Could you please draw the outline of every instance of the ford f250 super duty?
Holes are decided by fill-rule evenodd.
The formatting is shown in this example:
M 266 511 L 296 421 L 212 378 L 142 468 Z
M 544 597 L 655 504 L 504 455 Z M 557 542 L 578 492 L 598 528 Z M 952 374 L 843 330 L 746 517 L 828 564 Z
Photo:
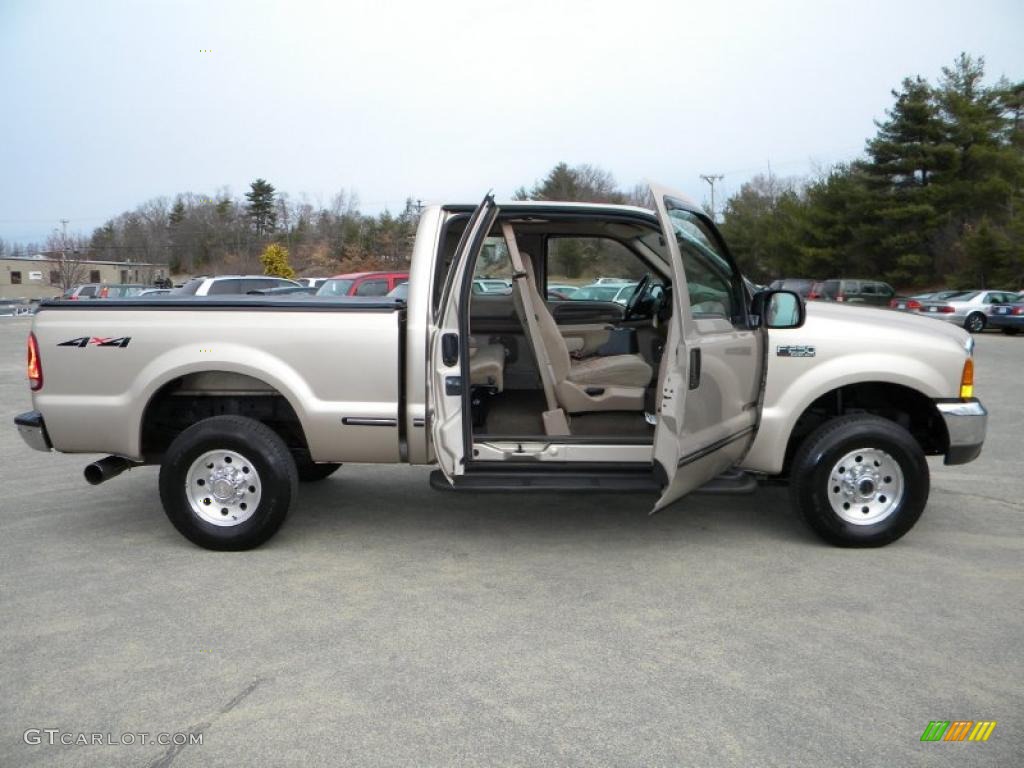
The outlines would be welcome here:
M 657 493 L 656 511 L 694 490 L 736 492 L 756 490 L 758 477 L 788 480 L 795 509 L 821 538 L 841 546 L 879 546 L 905 535 L 921 515 L 929 495 L 928 455 L 944 455 L 947 465 L 971 461 L 981 452 L 988 414 L 973 394 L 973 343 L 966 332 L 947 324 L 886 310 L 804 302 L 793 292 L 756 289 L 742 277 L 712 221 L 682 195 L 652 186 L 653 208 L 529 201 L 433 206 L 422 212 L 411 262 L 408 298 L 250 297 L 151 297 L 99 302 L 44 301 L 28 338 L 28 373 L 34 410 L 16 417 L 17 427 L 33 449 L 111 454 L 85 467 L 86 480 L 96 485 L 133 466 L 159 463 L 159 498 L 171 522 L 190 540 L 209 549 L 250 549 L 274 535 L 297 498 L 298 482 L 322 480 L 344 463 L 377 462 L 436 463 L 432 486 L 471 491 L 641 491 Z M 634 286 L 625 306 L 573 285 L 596 284 L 597 275 Z M 512 294 L 473 292 L 472 282 L 484 275 L 510 278 Z M 560 285 L 565 299 L 548 298 L 547 283 Z

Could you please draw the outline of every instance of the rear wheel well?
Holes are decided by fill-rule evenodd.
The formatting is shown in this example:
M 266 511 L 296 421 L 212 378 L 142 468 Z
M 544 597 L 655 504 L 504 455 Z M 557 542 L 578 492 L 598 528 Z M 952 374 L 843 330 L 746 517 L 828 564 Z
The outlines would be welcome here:
M 797 420 L 791 433 L 786 450 L 783 473 L 788 476 L 793 457 L 806 437 L 820 425 L 833 418 L 851 414 L 863 413 L 875 415 L 894 422 L 907 429 L 927 455 L 943 455 L 949 450 L 949 437 L 945 423 L 934 402 L 924 394 L 909 387 L 887 382 L 864 382 L 844 386 L 830 391 L 819 397 L 807 407 Z
M 166 383 L 152 396 L 145 409 L 141 425 L 141 452 L 147 462 L 158 463 L 170 444 L 182 431 L 201 420 L 215 416 L 230 415 L 247 417 L 263 423 L 279 435 L 296 459 L 309 459 L 308 445 L 300 422 L 289 401 L 276 389 L 255 377 L 220 371 L 207 371 L 183 376 Z

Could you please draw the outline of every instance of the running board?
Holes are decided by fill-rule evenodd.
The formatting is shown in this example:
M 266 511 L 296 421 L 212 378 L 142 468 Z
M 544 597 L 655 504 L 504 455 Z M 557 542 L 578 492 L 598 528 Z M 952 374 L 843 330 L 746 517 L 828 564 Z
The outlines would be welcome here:
M 663 489 L 651 471 L 609 470 L 590 471 L 530 470 L 478 471 L 456 477 L 452 485 L 439 469 L 430 473 L 430 484 L 433 489 L 443 491 L 496 492 L 520 491 L 551 492 L 623 492 L 658 493 Z M 753 475 L 731 468 L 692 493 L 724 495 L 744 495 L 753 493 L 759 485 Z
M 660 487 L 651 471 L 535 471 L 498 471 L 476 472 L 456 477 L 452 485 L 438 469 L 430 473 L 430 486 L 436 490 L 449 491 L 493 492 L 525 491 L 548 492 L 631 492 L 659 493 Z

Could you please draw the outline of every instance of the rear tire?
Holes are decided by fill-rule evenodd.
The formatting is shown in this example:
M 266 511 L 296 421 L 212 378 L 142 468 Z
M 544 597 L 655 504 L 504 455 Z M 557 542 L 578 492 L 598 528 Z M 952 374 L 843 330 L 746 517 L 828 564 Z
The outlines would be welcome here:
M 211 550 L 246 550 L 260 545 L 276 533 L 284 521 L 292 501 L 297 496 L 298 476 L 294 460 L 282 439 L 262 422 L 239 416 L 217 416 L 200 421 L 182 432 L 171 444 L 163 459 L 159 478 L 160 496 L 166 514 L 175 528 L 193 543 Z
M 923 512 L 929 495 L 929 469 L 922 449 L 908 431 L 894 422 L 875 416 L 858 414 L 831 419 L 809 435 L 797 451 L 792 464 L 790 491 L 793 505 L 812 530 L 825 541 L 841 547 L 879 547 L 899 539 L 911 529 Z
M 964 327 L 969 333 L 980 333 L 986 328 L 987 320 L 984 314 L 979 312 L 973 312 L 965 318 Z
M 309 460 L 301 460 L 296 462 L 297 466 L 298 478 L 300 482 L 318 482 L 328 477 L 340 468 L 341 463 L 315 463 Z

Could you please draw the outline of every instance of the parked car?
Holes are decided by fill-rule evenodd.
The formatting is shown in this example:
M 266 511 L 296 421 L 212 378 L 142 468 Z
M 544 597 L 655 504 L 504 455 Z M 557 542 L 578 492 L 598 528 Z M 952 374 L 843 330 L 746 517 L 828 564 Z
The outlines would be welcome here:
M 396 287 L 400 283 L 409 280 L 409 272 L 394 272 L 378 271 L 376 272 L 361 272 L 336 275 L 322 283 L 317 292 L 318 296 L 384 296 Z
M 1016 292 L 988 290 L 969 290 L 956 292 L 938 300 L 925 300 L 918 311 L 920 314 L 939 319 L 961 326 L 972 333 L 979 333 L 987 327 L 992 308 L 999 305 L 1016 303 L 1017 297 Z
M 890 308 L 902 311 L 919 311 L 924 301 L 933 300 L 941 300 L 959 292 L 951 289 L 946 291 L 941 291 L 917 294 L 909 297 L 897 297 L 892 299 L 889 304 Z
M 548 283 L 547 288 L 547 298 L 557 300 L 571 300 L 576 292 L 579 290 L 580 286 L 561 283 Z
M 810 300 L 819 300 L 873 305 L 874 306 L 888 306 L 895 293 L 894 289 L 887 283 L 877 281 L 854 279 L 831 279 L 815 283 L 806 297 Z
M 507 295 L 512 293 L 511 281 L 498 278 L 474 278 L 472 288 L 474 293 L 479 294 L 483 293 L 501 295 Z
M 317 289 L 309 286 L 301 285 L 289 286 L 277 286 L 266 288 L 258 288 L 247 291 L 247 295 L 271 295 L 275 296 L 288 295 L 311 295 L 315 294 Z
M 141 294 L 147 287 L 141 284 L 102 284 L 96 298 L 104 299 L 127 298 Z
M 929 493 L 929 456 L 944 456 L 946 464 L 966 464 L 981 454 L 988 414 L 973 392 L 974 340 L 962 329 L 898 313 L 809 301 L 785 290 L 750 294 L 713 221 L 682 194 L 652 186 L 656 210 L 606 204 L 578 205 L 544 201 L 429 206 L 421 213 L 406 303 L 383 298 L 309 301 L 305 312 L 287 297 L 238 296 L 233 302 L 194 301 L 184 296 L 138 300 L 129 314 L 112 302 L 43 302 L 27 339 L 27 380 L 34 408 L 13 420 L 23 440 L 35 450 L 111 455 L 87 464 L 85 478 L 95 486 L 139 464 L 159 465 L 159 499 L 171 523 L 189 540 L 213 550 L 254 548 L 275 534 L 299 499 L 298 483 L 325 479 L 344 463 L 438 464 L 430 484 L 449 491 L 604 491 L 600 504 L 617 506 L 616 490 L 650 493 L 656 512 L 711 481 L 716 492 L 756 492 L 760 476 L 790 483 L 793 508 L 821 538 L 835 545 L 885 546 L 910 531 L 925 509 Z M 640 297 L 627 318 L 614 307 L 565 312 L 560 327 L 534 276 L 547 273 L 545 250 L 529 257 L 516 244 L 556 235 L 584 237 L 611 227 L 649 271 L 633 290 Z M 487 234 L 498 229 L 519 279 L 509 316 L 497 317 L 490 302 L 465 301 Z M 575 358 L 563 332 L 589 333 L 606 352 Z M 105 500 L 138 513 L 146 504 L 134 493 Z M 503 391 L 514 349 L 526 375 Z M 665 344 L 633 344 L 638 334 L 663 331 Z M 712 296 L 717 307 L 705 313 L 685 296 Z M 447 267 L 446 289 L 437 283 Z
M 323 277 L 299 277 L 294 280 L 302 285 L 315 289 L 318 289 L 324 282 L 331 278 Z
M 104 286 L 100 283 L 90 283 L 78 285 L 66 291 L 61 298 L 65 300 L 71 300 L 71 301 L 97 298 L 100 290 Z
M 173 289 L 169 288 L 149 288 L 142 291 L 138 294 L 140 297 L 160 295 L 164 295 L 172 293 Z
M 991 327 L 1000 329 L 1004 334 L 1015 335 L 1024 329 L 1024 292 L 1016 296 L 1013 302 L 991 306 L 988 323 Z
M 287 286 L 298 287 L 298 283 L 292 280 L 264 275 L 221 275 L 223 276 L 196 277 L 188 281 L 180 288 L 174 289 L 173 293 L 177 296 L 196 296 L 235 295 L 246 294 L 253 290 Z
M 785 278 L 775 280 L 767 287 L 772 290 L 788 290 L 796 293 L 806 300 L 816 281 L 811 279 L 797 278 Z
M 637 282 L 625 283 L 613 282 L 600 284 L 596 283 L 581 287 L 573 293 L 570 300 L 575 301 L 598 301 L 613 302 L 624 306 L 635 289 Z
M 28 299 L 17 298 L 15 299 L 0 299 L 0 316 L 20 316 L 33 314 L 38 304 L 30 302 Z

